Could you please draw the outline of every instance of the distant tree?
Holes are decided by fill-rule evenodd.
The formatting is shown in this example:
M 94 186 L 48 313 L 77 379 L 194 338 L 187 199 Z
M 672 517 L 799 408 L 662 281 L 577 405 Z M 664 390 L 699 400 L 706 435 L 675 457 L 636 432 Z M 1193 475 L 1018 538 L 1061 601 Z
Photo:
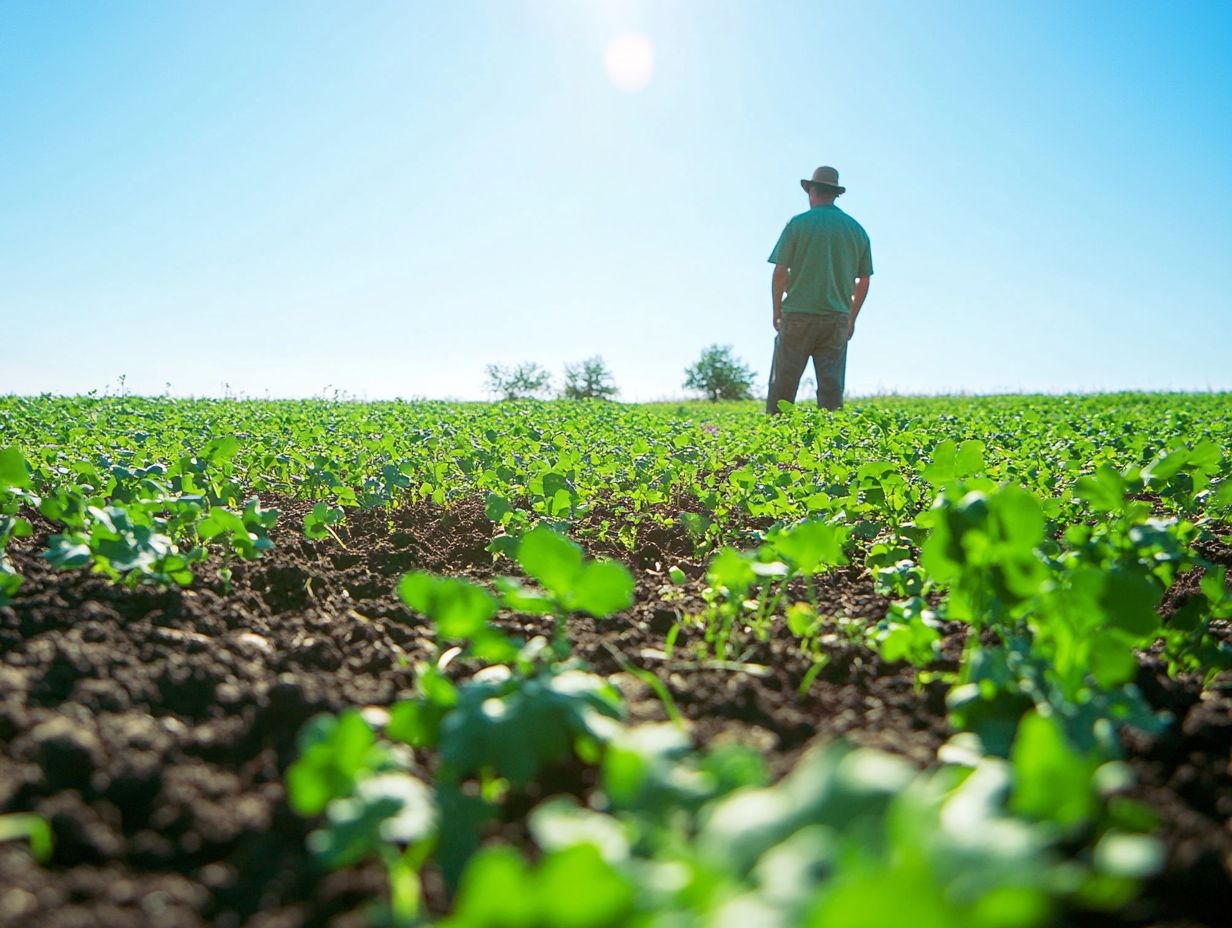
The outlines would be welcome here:
M 610 399 L 618 393 L 611 373 L 600 356 L 596 355 L 576 364 L 566 365 L 563 397 L 567 399 Z
M 501 400 L 509 400 L 539 398 L 547 394 L 551 388 L 551 374 L 535 362 L 524 362 L 511 367 L 494 364 L 488 365 L 486 369 L 487 378 L 486 385 L 487 392 Z
M 705 349 L 697 362 L 686 370 L 684 388 L 701 392 L 711 401 L 748 399 L 752 397 L 751 389 L 754 377 L 753 371 L 733 355 L 731 346 L 712 345 Z

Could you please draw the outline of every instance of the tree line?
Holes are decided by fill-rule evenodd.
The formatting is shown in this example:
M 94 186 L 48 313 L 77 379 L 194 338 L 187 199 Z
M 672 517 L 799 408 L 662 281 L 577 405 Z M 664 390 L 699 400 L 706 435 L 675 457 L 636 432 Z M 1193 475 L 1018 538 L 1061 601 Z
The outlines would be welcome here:
M 535 362 L 524 362 L 512 365 L 489 364 L 486 369 L 485 390 L 497 400 L 544 399 L 555 396 L 562 399 L 583 400 L 611 400 L 619 394 L 614 378 L 601 356 L 596 355 L 573 364 L 566 364 L 561 388 L 556 391 L 551 372 Z M 732 346 L 712 345 L 704 349 L 698 360 L 686 369 L 683 387 L 711 401 L 751 399 L 754 372 L 734 355 Z

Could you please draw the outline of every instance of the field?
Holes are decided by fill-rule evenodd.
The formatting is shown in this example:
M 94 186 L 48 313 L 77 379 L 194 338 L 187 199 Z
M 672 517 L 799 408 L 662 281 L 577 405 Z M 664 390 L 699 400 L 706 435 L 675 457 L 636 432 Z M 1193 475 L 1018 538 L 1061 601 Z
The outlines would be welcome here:
M 1004 928 L 1051 925 L 1225 925 L 1232 884 L 1232 588 L 1232 406 L 1226 394 L 879 399 L 831 415 L 802 407 L 771 420 L 749 405 L 626 406 L 600 402 L 490 404 L 202 401 L 126 397 L 0 399 L 0 926 L 455 926 L 898 926 Z

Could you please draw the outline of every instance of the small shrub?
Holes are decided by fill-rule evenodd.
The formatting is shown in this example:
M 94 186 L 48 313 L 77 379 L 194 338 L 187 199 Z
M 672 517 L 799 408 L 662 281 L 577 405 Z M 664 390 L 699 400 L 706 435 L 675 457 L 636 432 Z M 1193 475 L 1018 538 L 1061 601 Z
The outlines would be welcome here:
M 564 399 L 612 399 L 618 392 L 611 373 L 600 356 L 596 355 L 573 365 L 565 365 L 565 384 L 563 394 Z
M 684 388 L 703 393 L 710 401 L 750 399 L 754 372 L 733 355 L 731 346 L 712 345 L 706 348 L 697 362 L 686 370 Z

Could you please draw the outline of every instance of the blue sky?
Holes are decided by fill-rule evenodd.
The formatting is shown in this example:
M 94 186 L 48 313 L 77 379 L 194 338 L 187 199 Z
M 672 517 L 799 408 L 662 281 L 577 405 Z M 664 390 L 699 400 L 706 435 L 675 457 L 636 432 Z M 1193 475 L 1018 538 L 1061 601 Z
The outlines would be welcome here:
M 125 377 L 129 391 L 306 396 L 339 389 L 358 396 L 482 398 L 485 365 L 533 360 L 553 370 L 596 353 L 606 358 L 627 400 L 681 396 L 682 370 L 710 343 L 730 344 L 764 379 L 772 343 L 767 256 L 787 218 L 808 206 L 796 181 L 821 163 L 837 165 L 849 190 L 839 203 L 869 230 L 877 273 L 848 358 L 851 393 L 1095 389 L 1232 389 L 1232 3 L 844 3 L 707 0 L 471 0 L 443 3 L 0 2 L 0 392 L 86 392 Z M 603 67 L 608 43 L 629 32 L 644 35 L 654 48 L 654 73 L 639 91 L 616 88 Z

